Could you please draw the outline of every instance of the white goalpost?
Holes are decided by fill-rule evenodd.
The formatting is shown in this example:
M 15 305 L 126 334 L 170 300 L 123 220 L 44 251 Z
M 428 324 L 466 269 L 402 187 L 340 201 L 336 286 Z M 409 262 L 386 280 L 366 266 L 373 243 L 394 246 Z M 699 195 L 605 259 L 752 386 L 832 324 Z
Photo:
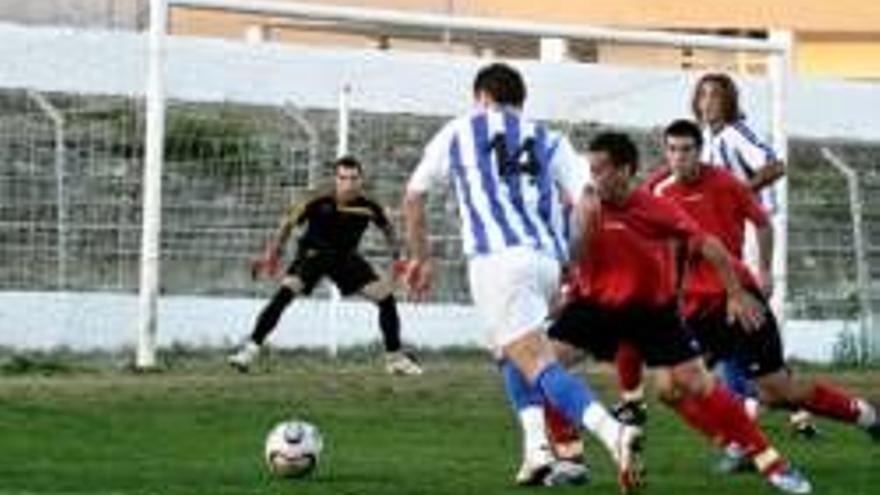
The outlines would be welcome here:
M 621 107 L 612 105 L 605 109 L 584 108 L 592 81 L 579 79 L 585 69 L 582 64 L 562 61 L 568 43 L 591 42 L 614 45 L 637 45 L 758 54 L 767 58 L 768 110 L 765 117 L 775 148 L 784 159 L 787 155 L 786 102 L 792 40 L 789 33 L 774 33 L 766 40 L 666 32 L 626 30 L 591 26 L 456 16 L 286 2 L 242 0 L 150 0 L 149 58 L 146 97 L 147 112 L 143 196 L 136 366 L 145 369 L 155 367 L 160 287 L 160 236 L 163 226 L 162 188 L 166 110 L 169 102 L 187 91 L 173 86 L 179 78 L 170 76 L 175 55 L 176 36 L 167 32 L 169 9 L 192 9 L 241 14 L 254 14 L 329 26 L 356 26 L 359 32 L 380 33 L 384 30 L 414 32 L 447 44 L 461 37 L 500 36 L 538 41 L 541 60 L 520 61 L 536 87 L 533 113 L 539 118 L 560 122 L 582 122 L 617 114 Z M 229 75 L 230 87 L 220 99 L 246 95 L 259 103 L 273 98 L 256 93 L 291 92 L 313 100 L 315 108 L 337 107 L 336 147 L 326 154 L 364 151 L 357 140 L 380 133 L 376 153 L 387 153 L 393 158 L 411 152 L 409 141 L 404 145 L 394 141 L 397 132 L 413 141 L 414 128 L 385 121 L 386 129 L 367 123 L 358 128 L 357 113 L 397 113 L 407 116 L 447 117 L 462 108 L 471 69 L 482 60 L 476 55 L 434 53 L 422 59 L 417 52 L 401 52 L 399 56 L 387 51 L 340 48 L 331 53 L 302 49 L 302 66 L 331 66 L 333 73 L 310 73 L 288 82 L 289 86 L 279 89 L 270 75 L 272 64 L 291 63 L 287 58 L 298 48 L 273 46 L 263 49 L 265 66 L 253 66 L 267 73 L 246 74 L 240 68 L 205 76 L 204 82 L 215 94 L 223 85 L 220 74 Z M 782 209 L 776 220 L 778 232 L 775 264 L 777 308 L 785 298 L 787 206 L 787 190 L 784 178 L 777 189 Z M 422 68 L 424 74 L 441 79 L 420 81 L 418 73 L 410 76 L 409 85 L 400 86 L 387 71 L 396 66 Z M 616 72 L 595 76 L 607 87 L 627 87 L 630 76 L 650 81 L 626 68 Z M 651 120 L 654 113 L 664 115 L 648 126 L 660 126 L 677 114 L 650 112 L 621 118 L 621 126 L 633 126 L 633 122 Z M 336 92 L 336 101 L 328 101 L 320 90 L 309 93 L 309 87 Z M 688 81 L 687 73 L 678 69 L 675 82 Z M 256 82 L 240 83 L 250 75 L 263 78 Z M 660 108 L 680 108 L 682 102 L 676 101 Z M 406 174 L 395 168 L 392 182 Z M 297 100 L 297 108 L 310 108 Z M 380 98 L 373 97 L 380 92 L 388 93 Z M 392 96 L 396 106 L 388 107 Z M 441 307 L 431 314 L 443 314 Z

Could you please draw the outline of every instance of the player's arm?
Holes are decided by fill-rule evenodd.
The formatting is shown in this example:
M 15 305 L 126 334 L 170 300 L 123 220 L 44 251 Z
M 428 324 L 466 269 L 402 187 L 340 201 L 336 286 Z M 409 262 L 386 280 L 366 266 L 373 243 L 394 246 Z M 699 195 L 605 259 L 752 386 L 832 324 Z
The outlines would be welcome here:
M 758 303 L 743 287 L 740 283 L 731 261 L 731 257 L 721 242 L 713 236 L 705 235 L 697 240 L 699 252 L 714 268 L 720 277 L 727 293 L 727 313 L 729 321 L 737 321 L 746 331 L 760 328 L 765 318 Z
M 580 199 L 575 206 L 574 213 L 574 220 L 569 241 L 569 260 L 577 260 L 582 258 L 588 256 L 588 247 L 591 243 L 592 235 L 597 230 L 600 217 L 601 203 L 594 189 L 591 185 L 587 185 L 581 194 Z
M 755 227 L 758 250 L 758 281 L 762 291 L 768 297 L 772 294 L 773 288 L 772 264 L 774 245 L 774 230 L 768 214 L 752 192 L 732 177 L 729 182 L 734 191 L 734 197 L 748 220 Z
M 437 186 L 448 184 L 449 170 L 448 152 L 452 129 L 449 125 L 437 134 L 426 147 L 421 160 L 407 183 L 403 204 L 405 236 L 409 259 L 408 266 L 404 275 L 404 280 L 416 298 L 423 298 L 429 289 L 433 278 L 433 268 L 428 237 L 428 224 L 426 206 L 427 192 Z
M 296 224 L 289 217 L 285 216 L 281 221 L 279 226 L 271 242 L 271 245 L 275 251 L 280 252 L 289 239 Z
M 758 192 L 773 184 L 785 174 L 785 165 L 776 155 L 773 149 L 759 138 L 755 132 L 743 121 L 732 124 L 737 133 L 738 138 L 734 140 L 734 152 L 740 156 L 755 173 L 749 180 L 749 184 L 753 192 Z
M 257 278 L 260 274 L 271 278 L 277 276 L 281 268 L 281 264 L 280 260 L 282 251 L 296 226 L 304 222 L 306 218 L 307 212 L 311 201 L 307 201 L 291 208 L 283 215 L 277 229 L 265 245 L 255 261 L 252 263 L 251 272 L 252 278 Z
M 552 154 L 547 165 L 550 169 L 550 173 L 565 198 L 573 204 L 573 220 L 569 240 L 569 260 L 575 260 L 586 255 L 586 249 L 590 242 L 591 236 L 599 219 L 600 202 L 592 185 L 588 162 L 576 152 L 568 139 L 561 134 L 552 145 Z
M 390 252 L 392 259 L 396 260 L 400 258 L 400 249 L 395 229 L 390 221 L 383 208 L 377 203 L 370 201 L 370 207 L 373 212 L 373 222 L 382 233 Z
M 751 330 L 759 328 L 763 322 L 764 316 L 757 301 L 743 288 L 733 265 L 732 259 L 721 241 L 699 228 L 695 221 L 676 205 L 661 198 L 656 198 L 650 210 L 643 212 L 644 220 L 666 238 L 681 241 L 685 247 L 688 256 L 701 256 L 709 262 L 719 275 L 725 288 L 727 296 L 727 314 L 729 320 L 739 322 L 744 329 Z
M 298 204 L 290 208 L 282 217 L 278 227 L 269 245 L 279 252 L 288 241 L 292 233 L 296 227 L 305 223 L 308 221 L 308 217 L 311 211 L 311 207 L 315 200 L 314 198 Z
M 417 298 L 423 297 L 430 287 L 433 276 L 433 268 L 430 255 L 428 236 L 427 214 L 425 205 L 426 201 L 424 192 L 408 190 L 405 196 L 403 206 L 406 230 L 406 242 L 409 255 L 409 264 L 404 275 L 405 281 Z
M 753 192 L 758 192 L 771 185 L 785 175 L 785 168 L 784 163 L 778 160 L 774 160 L 758 170 L 749 182 L 749 184 Z
M 772 262 L 774 246 L 774 232 L 771 222 L 756 228 L 756 237 L 758 246 L 759 282 L 761 289 L 765 296 L 771 296 L 773 292 L 773 287 Z

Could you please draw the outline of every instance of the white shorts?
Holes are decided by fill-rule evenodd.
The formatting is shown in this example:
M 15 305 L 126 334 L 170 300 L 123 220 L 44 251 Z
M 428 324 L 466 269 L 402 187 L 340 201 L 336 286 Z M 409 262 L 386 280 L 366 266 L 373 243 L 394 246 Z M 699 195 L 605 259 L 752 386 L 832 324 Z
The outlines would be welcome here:
M 496 352 L 533 330 L 540 328 L 548 314 L 550 301 L 558 289 L 560 274 L 560 264 L 556 259 L 527 247 L 516 247 L 497 253 L 476 257 L 470 260 L 468 266 L 470 289 L 475 305 L 489 328 L 488 342 L 491 349 Z

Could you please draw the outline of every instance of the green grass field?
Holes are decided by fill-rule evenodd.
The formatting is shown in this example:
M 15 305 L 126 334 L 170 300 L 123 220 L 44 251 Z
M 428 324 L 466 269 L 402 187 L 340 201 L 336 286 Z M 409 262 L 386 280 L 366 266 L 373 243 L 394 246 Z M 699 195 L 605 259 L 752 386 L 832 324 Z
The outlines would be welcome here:
M 166 372 L 142 375 L 85 366 L 38 367 L 35 371 L 0 375 L 0 494 L 483 494 L 522 492 L 541 489 L 514 489 L 510 481 L 519 460 L 518 434 L 502 393 L 500 377 L 486 358 L 469 355 L 451 357 L 433 356 L 426 360 L 427 374 L 417 379 L 385 376 L 375 359 L 356 358 L 333 361 L 314 356 L 273 356 L 269 368 L 244 376 L 226 370 L 218 357 L 177 358 Z M 681 426 L 669 412 L 652 403 L 648 437 L 649 494 L 711 494 L 774 493 L 754 476 L 719 477 L 708 470 L 714 454 L 704 440 Z M 880 493 L 880 445 L 871 444 L 862 432 L 827 422 L 820 423 L 825 438 L 812 443 L 790 438 L 782 414 L 773 414 L 762 421 L 774 439 L 812 478 L 818 494 Z M 274 423 L 294 415 L 315 422 L 325 435 L 326 450 L 318 471 L 310 479 L 291 481 L 270 479 L 262 462 L 263 437 Z M 587 444 L 595 478 L 589 487 L 556 488 L 559 493 L 617 493 L 611 464 L 595 442 Z M 841 373 L 835 378 L 863 392 L 880 393 L 880 372 Z M 608 374 L 596 370 L 587 375 L 605 398 L 613 398 Z

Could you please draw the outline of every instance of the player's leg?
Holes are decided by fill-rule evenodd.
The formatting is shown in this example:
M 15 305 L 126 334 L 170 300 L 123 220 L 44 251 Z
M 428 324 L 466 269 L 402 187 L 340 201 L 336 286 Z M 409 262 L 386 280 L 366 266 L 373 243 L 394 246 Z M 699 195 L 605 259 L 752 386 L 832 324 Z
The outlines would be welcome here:
M 715 308 L 715 310 L 707 311 L 686 321 L 687 326 L 699 343 L 708 367 L 718 369 L 720 376 L 725 377 L 721 372 L 728 371 L 725 385 L 741 402 L 744 394 L 758 395 L 756 390 L 751 392 L 750 388 L 754 388 L 750 377 L 745 374 L 744 364 L 737 357 L 738 340 L 728 326 L 727 318 L 722 308 Z M 755 465 L 740 444 L 733 442 L 721 442 L 723 453 L 713 467 L 715 473 L 730 474 L 755 471 Z M 743 406 L 751 419 L 756 421 L 758 406 L 743 400 Z
M 420 375 L 423 371 L 412 355 L 403 351 L 401 340 L 401 325 L 396 300 L 393 293 L 393 285 L 390 280 L 379 276 L 368 262 L 358 254 L 352 254 L 339 261 L 328 274 L 344 295 L 352 294 L 356 292 L 376 304 L 378 311 L 378 322 L 382 337 L 385 354 L 385 363 L 386 369 L 390 374 L 407 375 Z
M 301 249 L 294 260 L 288 267 L 285 275 L 282 280 L 278 290 L 260 312 L 255 322 L 252 332 L 239 349 L 227 359 L 228 363 L 239 371 L 244 372 L 248 371 L 251 364 L 258 355 L 266 339 L 276 326 L 283 312 L 296 297 L 310 294 L 314 287 L 327 271 L 328 266 L 333 262 L 332 258 L 317 251 L 306 249 Z
M 624 490 L 635 489 L 641 482 L 642 470 L 640 454 L 641 446 L 641 432 L 639 428 L 621 423 L 614 418 L 596 397 L 589 386 L 566 371 L 556 359 L 548 341 L 539 330 L 535 329 L 524 334 L 504 346 L 504 354 L 523 375 L 527 384 L 535 390 L 570 422 L 588 430 L 600 440 L 618 464 L 620 471 L 619 481 Z
M 581 437 L 579 425 L 570 423 L 561 412 L 548 403 L 544 403 L 544 414 L 548 436 L 553 451 L 557 458 L 572 463 L 580 464 L 586 467 L 583 441 Z M 583 351 L 563 342 L 551 340 L 555 356 L 566 369 L 571 369 L 583 360 L 586 355 Z M 561 314 L 561 308 L 556 315 Z
M 725 387 L 716 382 L 703 363 L 700 346 L 692 333 L 679 322 L 675 308 L 671 307 L 664 311 L 649 315 L 644 319 L 645 327 L 637 333 L 637 342 L 647 364 L 658 369 L 658 390 L 662 400 L 672 408 L 688 425 L 701 432 L 711 440 L 726 445 L 733 443 L 741 446 L 748 457 L 767 480 L 774 486 L 787 493 L 810 493 L 811 484 L 780 455 L 757 425 L 747 414 L 742 403 Z M 653 329 L 647 326 L 653 322 Z
M 741 400 L 747 413 L 751 419 L 756 420 L 760 413 L 760 402 L 757 389 L 754 383 L 749 377 L 742 362 L 732 356 L 727 356 L 712 367 L 723 384 Z M 712 469 L 719 474 L 731 474 L 754 471 L 754 465 L 745 453 L 741 446 L 733 443 L 723 446 L 723 454 Z
M 297 273 L 290 273 L 284 277 L 278 289 L 259 314 L 254 325 L 252 332 L 238 350 L 228 357 L 227 362 L 239 371 L 244 372 L 248 371 L 250 366 L 259 353 L 266 339 L 275 327 L 283 312 L 296 296 L 304 291 L 304 283 Z
M 855 425 L 864 429 L 876 440 L 880 440 L 880 420 L 876 409 L 867 401 L 827 381 L 802 379 L 789 370 L 785 363 L 781 337 L 774 316 L 768 313 L 768 317 L 760 330 L 753 332 L 746 332 L 738 328 L 731 329 L 738 332 L 742 342 L 738 346 L 738 358 L 756 381 L 762 402 L 772 407 L 782 407 L 792 409 L 803 408 L 817 415 Z
M 855 425 L 863 429 L 876 441 L 880 441 L 880 416 L 875 406 L 865 400 L 826 380 L 812 379 L 803 379 L 786 370 L 780 370 L 757 378 L 761 400 L 770 406 L 794 409 L 800 408 L 819 416 Z
M 580 381 L 566 372 L 556 360 L 552 349 L 541 328 L 548 313 L 549 302 L 558 285 L 559 269 L 556 261 L 528 249 L 521 249 L 471 259 L 468 268 L 471 292 L 474 302 L 491 329 L 493 346 L 512 364 L 508 377 L 516 377 L 528 396 L 539 397 L 551 403 L 566 415 L 568 420 L 596 432 L 618 461 L 626 486 L 634 485 L 638 454 L 636 449 L 641 434 L 636 428 L 622 426 L 595 400 L 591 391 Z M 532 460 L 527 457 L 523 462 L 524 468 L 532 470 Z M 529 428 L 523 428 L 524 435 L 529 435 Z M 535 455 L 537 461 L 541 456 L 526 452 L 527 456 Z
M 523 462 L 515 477 L 515 482 L 520 485 L 533 485 L 552 484 L 548 478 L 553 475 L 554 457 L 546 433 L 546 426 L 543 414 L 543 398 L 540 392 L 536 387 L 532 387 L 510 360 L 502 359 L 499 364 L 504 381 L 506 396 L 521 427 L 522 433 Z M 583 477 L 585 481 L 586 470 Z
M 746 369 L 746 365 L 736 358 L 728 358 L 720 361 L 716 367 L 716 373 L 728 388 L 742 399 L 749 415 L 753 418 L 757 418 L 760 413 L 761 398 L 759 396 L 758 389 L 754 381 L 750 378 L 753 374 Z M 818 437 L 819 431 L 813 420 L 812 414 L 804 409 L 799 409 L 791 413 L 789 420 L 794 432 L 798 437 L 810 440 Z M 726 465 L 731 465 L 727 462 L 723 462 L 720 466 L 724 471 Z M 731 452 L 735 457 L 735 452 Z
M 670 388 L 663 388 L 660 396 L 690 425 L 711 439 L 719 441 L 727 445 L 734 443 L 741 446 L 745 454 L 769 483 L 786 493 L 809 493 L 813 490 L 808 480 L 799 472 L 774 448 L 755 422 L 747 415 L 741 401 L 722 385 L 716 384 L 699 358 L 668 368 Z
M 644 398 L 643 374 L 644 364 L 641 355 L 636 346 L 629 342 L 622 341 L 618 347 L 615 357 L 615 365 L 617 373 L 618 384 L 622 400 L 612 408 L 612 412 L 617 418 L 626 423 L 642 426 L 647 422 L 647 410 Z
M 647 419 L 643 382 L 643 361 L 636 346 L 621 340 L 613 357 L 617 371 L 618 384 L 622 400 L 612 407 L 611 412 L 622 423 L 643 427 Z M 564 415 L 551 406 L 545 405 L 545 418 L 552 447 L 558 457 L 573 462 L 584 462 L 583 453 L 583 443 L 575 427 L 564 419 Z M 584 352 L 559 340 L 553 340 L 554 353 L 567 369 L 583 359 Z M 598 356 L 601 361 L 607 357 Z
M 621 469 L 620 484 L 625 489 L 635 488 L 640 484 L 642 475 L 641 454 L 641 431 L 638 427 L 623 424 L 613 417 L 599 401 L 595 400 L 588 386 L 563 370 L 557 356 L 565 363 L 569 363 L 585 351 L 601 360 L 610 360 L 618 344 L 616 335 L 593 307 L 581 302 L 573 302 L 565 307 L 548 331 L 553 347 L 547 348 L 540 342 L 525 340 L 515 342 L 504 349 L 512 355 L 525 354 L 524 371 L 542 391 L 548 402 L 570 423 L 589 430 L 609 449 Z M 549 358 L 542 353 L 549 350 L 553 351 Z M 572 354 L 571 348 L 579 350 L 580 354 Z
M 725 386 L 738 397 L 742 400 L 747 411 L 752 418 L 757 418 L 759 411 L 759 401 L 757 388 L 749 376 L 742 362 L 732 357 L 720 359 L 715 367 L 717 375 Z

